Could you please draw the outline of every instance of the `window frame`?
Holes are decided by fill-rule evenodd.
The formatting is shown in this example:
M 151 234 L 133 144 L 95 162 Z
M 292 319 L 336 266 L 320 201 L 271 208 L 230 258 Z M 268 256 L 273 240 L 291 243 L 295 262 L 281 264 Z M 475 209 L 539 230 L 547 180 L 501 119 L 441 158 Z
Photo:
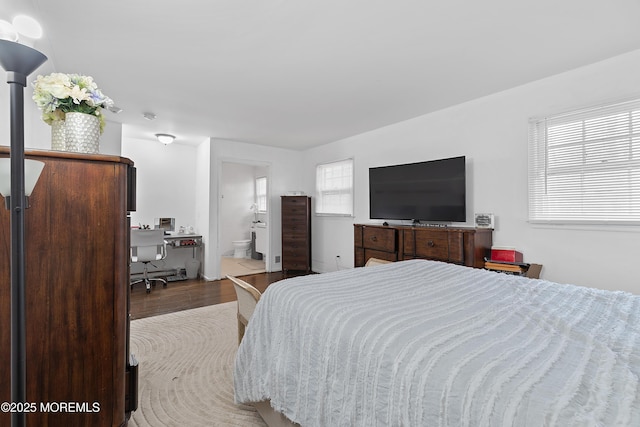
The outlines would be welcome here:
M 528 221 L 533 224 L 592 225 L 607 226 L 640 226 L 640 97 L 610 102 L 543 117 L 534 117 L 529 120 L 528 163 Z
M 255 202 L 257 206 L 257 212 L 263 214 L 268 212 L 268 180 L 266 176 L 258 176 L 260 177 L 255 177 L 254 181 L 255 191 Z M 262 195 L 259 191 L 259 181 L 261 181 L 264 180 L 264 194 Z M 264 209 L 261 209 L 261 198 L 265 199 L 264 200 Z
M 339 217 L 354 217 L 354 207 L 355 165 L 354 157 L 349 157 L 338 160 L 316 164 L 315 179 L 315 195 L 316 199 L 314 209 L 314 213 L 316 216 Z M 350 179 L 350 185 L 346 193 L 339 189 L 337 190 L 321 190 L 319 184 L 319 175 L 321 169 L 332 165 L 336 166 L 346 162 L 350 163 L 351 172 Z M 326 193 L 331 191 L 335 194 L 348 194 L 350 201 L 348 208 L 349 212 L 332 212 L 324 211 L 320 212 L 317 210 L 325 206 L 324 199 L 321 193 Z

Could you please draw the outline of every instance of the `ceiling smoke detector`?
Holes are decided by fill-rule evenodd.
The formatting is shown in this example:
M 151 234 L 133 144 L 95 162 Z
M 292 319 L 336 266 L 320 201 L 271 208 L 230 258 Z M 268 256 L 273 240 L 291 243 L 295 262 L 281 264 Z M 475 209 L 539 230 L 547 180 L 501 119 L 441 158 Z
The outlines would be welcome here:
M 151 121 L 156 119 L 156 115 L 154 113 L 146 112 L 148 113 L 143 113 L 143 117 L 148 120 Z

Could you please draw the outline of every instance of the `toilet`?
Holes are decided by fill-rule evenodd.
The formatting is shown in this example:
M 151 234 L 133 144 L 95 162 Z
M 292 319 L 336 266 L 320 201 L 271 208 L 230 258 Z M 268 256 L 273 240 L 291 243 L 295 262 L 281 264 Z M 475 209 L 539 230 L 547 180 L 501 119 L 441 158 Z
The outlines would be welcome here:
M 247 252 L 250 248 L 251 240 L 237 240 L 232 242 L 234 249 L 234 258 L 246 258 L 247 254 Z

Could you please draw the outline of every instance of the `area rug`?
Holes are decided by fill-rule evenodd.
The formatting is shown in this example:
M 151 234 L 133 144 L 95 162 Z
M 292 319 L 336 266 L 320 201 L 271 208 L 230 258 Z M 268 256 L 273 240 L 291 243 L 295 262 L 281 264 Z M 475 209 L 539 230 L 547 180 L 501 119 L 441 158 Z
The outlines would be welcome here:
M 139 407 L 132 415 L 128 426 L 142 427 L 151 426 L 191 427 L 232 426 L 244 427 L 266 426 L 253 407 L 235 404 L 233 398 L 233 363 L 237 348 L 236 301 L 131 321 L 130 349 L 139 362 Z

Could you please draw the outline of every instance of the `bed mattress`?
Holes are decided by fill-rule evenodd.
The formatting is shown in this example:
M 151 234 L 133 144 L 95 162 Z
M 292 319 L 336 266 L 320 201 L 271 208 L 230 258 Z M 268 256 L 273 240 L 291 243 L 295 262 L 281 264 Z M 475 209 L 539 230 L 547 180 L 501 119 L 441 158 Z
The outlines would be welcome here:
M 273 408 L 303 426 L 587 426 L 640 425 L 640 296 L 524 278 L 432 261 L 415 260 L 288 279 L 269 286 L 257 306 L 237 354 L 234 371 L 235 399 L 239 404 L 270 400 Z

